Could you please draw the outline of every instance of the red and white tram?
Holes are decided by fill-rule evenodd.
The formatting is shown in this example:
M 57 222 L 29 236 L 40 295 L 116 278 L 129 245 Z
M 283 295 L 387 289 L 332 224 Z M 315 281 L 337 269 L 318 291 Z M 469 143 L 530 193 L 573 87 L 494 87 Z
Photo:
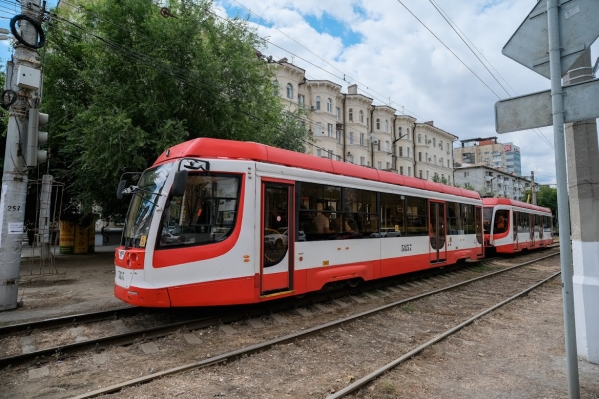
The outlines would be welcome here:
M 528 249 L 535 249 L 553 244 L 552 227 L 552 214 L 550 209 L 504 198 L 483 198 L 484 211 L 483 209 L 485 246 L 494 248 L 497 253 L 513 253 Z
M 252 303 L 319 290 L 327 283 L 345 281 L 350 284 L 455 263 L 460 260 L 482 258 L 484 254 L 482 216 L 482 201 L 476 192 L 346 163 L 252 143 L 200 138 L 170 148 L 161 155 L 152 167 L 144 172 L 136 185 L 125 189 L 125 181 L 120 182 L 118 193 L 133 192 L 120 247 L 115 252 L 115 296 L 136 306 L 161 307 L 220 305 Z

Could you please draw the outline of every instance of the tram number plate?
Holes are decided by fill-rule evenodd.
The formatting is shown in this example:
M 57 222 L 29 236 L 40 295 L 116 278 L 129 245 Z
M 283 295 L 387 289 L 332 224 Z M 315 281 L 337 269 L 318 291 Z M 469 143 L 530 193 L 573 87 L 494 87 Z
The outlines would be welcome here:
M 412 244 L 404 244 L 406 245 L 401 245 L 401 251 L 404 252 L 412 251 Z
M 117 274 L 117 278 L 122 281 L 124 281 L 124 272 L 122 271 L 118 271 Z

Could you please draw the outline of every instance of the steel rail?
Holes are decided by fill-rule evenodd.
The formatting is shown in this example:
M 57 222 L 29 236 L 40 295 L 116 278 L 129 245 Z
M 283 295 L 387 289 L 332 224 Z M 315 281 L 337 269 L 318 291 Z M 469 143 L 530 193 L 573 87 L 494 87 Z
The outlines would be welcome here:
M 70 315 L 53 318 L 30 322 L 8 325 L 0 327 L 0 338 L 13 334 L 19 333 L 36 329 L 47 329 L 64 327 L 84 323 L 88 323 L 109 320 L 121 316 L 128 316 L 136 314 L 147 309 L 135 307 L 125 307 L 111 310 L 91 313 Z
M 513 296 L 485 310 L 448 330 L 402 356 L 342 389 L 327 397 L 326 399 L 336 399 L 341 398 L 357 390 L 373 381 L 383 374 L 400 364 L 410 359 L 421 352 L 425 349 L 450 336 L 477 320 L 491 312 L 522 296 L 523 296 L 561 274 L 561 271 L 556 273 Z
M 286 335 L 282 337 L 245 347 L 226 353 L 154 373 L 75 396 L 71 399 L 84 399 L 117 392 L 127 387 L 149 382 L 155 379 L 189 370 L 202 368 L 235 360 L 241 357 L 264 351 L 278 345 L 285 344 L 330 330 L 346 323 L 354 321 L 364 317 L 420 299 L 459 287 L 502 273 L 537 262 L 558 255 L 559 251 L 549 255 L 504 269 L 448 286 L 387 304 L 353 315 L 317 326 Z M 555 277 L 558 273 L 549 278 Z

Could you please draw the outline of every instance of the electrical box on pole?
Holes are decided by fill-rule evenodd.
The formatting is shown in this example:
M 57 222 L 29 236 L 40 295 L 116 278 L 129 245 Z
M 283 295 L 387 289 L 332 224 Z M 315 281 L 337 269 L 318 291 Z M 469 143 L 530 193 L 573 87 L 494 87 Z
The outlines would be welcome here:
M 47 150 L 39 150 L 39 145 L 47 143 L 48 133 L 46 132 L 39 131 L 39 128 L 45 126 L 49 120 L 49 114 L 41 113 L 38 109 L 30 108 L 29 111 L 29 116 L 27 134 L 27 144 L 25 154 L 25 158 L 28 168 L 33 168 L 39 164 L 37 163 L 42 163 L 46 161 L 47 157 Z

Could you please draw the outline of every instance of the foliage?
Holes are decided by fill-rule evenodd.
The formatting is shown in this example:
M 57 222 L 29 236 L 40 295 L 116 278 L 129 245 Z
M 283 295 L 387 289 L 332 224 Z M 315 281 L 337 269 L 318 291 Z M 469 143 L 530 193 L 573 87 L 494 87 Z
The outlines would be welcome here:
M 465 183 L 464 188 L 468 190 L 475 191 L 475 188 L 469 183 Z
M 42 110 L 51 116 L 50 140 L 52 173 L 67 186 L 67 212 L 88 213 L 98 210 L 103 217 L 123 216 L 127 205 L 117 201 L 114 194 L 122 172 L 146 169 L 168 147 L 189 139 L 203 137 L 254 141 L 294 150 L 303 150 L 307 132 L 298 122 L 297 116 L 285 114 L 280 100 L 273 92 L 274 69 L 256 55 L 256 50 L 264 46 L 264 41 L 252 31 L 246 21 L 218 19 L 211 11 L 211 3 L 207 0 L 169 0 L 165 5 L 175 17 L 165 18 L 160 14 L 160 8 L 151 0 L 99 0 L 79 2 L 80 6 L 67 5 L 56 10 L 58 16 L 49 22 L 44 59 L 45 89 Z
M 544 207 L 550 208 L 555 218 L 557 215 L 558 204 L 557 197 L 557 189 L 547 185 L 541 185 L 536 192 L 537 205 Z M 532 193 L 530 189 L 524 190 L 522 201 L 526 203 L 530 195 L 530 197 L 532 202 Z

